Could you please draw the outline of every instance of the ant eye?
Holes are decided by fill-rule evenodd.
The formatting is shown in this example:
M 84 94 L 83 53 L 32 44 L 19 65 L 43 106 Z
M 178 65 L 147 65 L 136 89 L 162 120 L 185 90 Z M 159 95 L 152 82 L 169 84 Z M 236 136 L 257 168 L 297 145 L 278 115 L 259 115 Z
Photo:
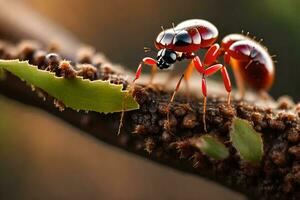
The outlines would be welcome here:
M 170 64 L 176 62 L 177 56 L 177 54 L 173 51 L 169 50 L 165 50 L 162 56 L 163 60 Z
M 161 49 L 158 53 L 157 55 L 157 59 L 160 60 L 162 60 L 167 63 L 171 64 L 175 62 L 176 62 L 177 56 L 176 52 L 168 49 Z

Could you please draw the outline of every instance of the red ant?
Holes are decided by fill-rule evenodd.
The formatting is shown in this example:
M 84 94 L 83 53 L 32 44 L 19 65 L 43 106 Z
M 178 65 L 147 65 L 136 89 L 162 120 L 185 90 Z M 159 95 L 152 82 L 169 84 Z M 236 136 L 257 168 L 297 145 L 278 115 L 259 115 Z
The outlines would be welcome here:
M 191 19 L 180 23 L 172 28 L 165 30 L 159 33 L 155 41 L 155 46 L 158 50 L 157 59 L 145 57 L 137 68 L 136 74 L 132 84 L 132 88 L 141 75 L 143 64 L 151 65 L 154 69 L 156 65 L 160 69 L 164 69 L 168 68 L 177 61 L 188 59 L 192 60 L 185 71 L 180 78 L 168 104 L 168 114 L 169 112 L 169 105 L 173 102 L 175 95 L 179 88 L 183 78 L 188 82 L 194 67 L 202 76 L 203 112 L 203 117 L 204 129 L 206 132 L 206 124 L 205 120 L 207 92 L 206 77 L 213 75 L 218 71 L 221 71 L 222 76 L 225 88 L 228 94 L 227 99 L 228 106 L 230 106 L 231 82 L 226 67 L 218 62 L 218 57 L 224 55 L 224 63 L 232 66 L 239 90 L 242 96 L 244 95 L 244 82 L 248 83 L 253 88 L 260 91 L 266 91 L 271 87 L 274 76 L 274 67 L 272 59 L 266 49 L 249 37 L 239 34 L 230 34 L 223 39 L 221 45 L 215 43 L 218 37 L 218 30 L 213 24 L 205 20 L 197 19 Z M 203 63 L 200 59 L 194 52 L 208 47 Z

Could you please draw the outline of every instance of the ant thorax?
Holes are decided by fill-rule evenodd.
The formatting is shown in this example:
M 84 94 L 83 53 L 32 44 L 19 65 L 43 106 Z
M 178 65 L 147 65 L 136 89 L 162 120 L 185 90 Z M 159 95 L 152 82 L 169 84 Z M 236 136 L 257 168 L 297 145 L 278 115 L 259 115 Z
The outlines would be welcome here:
M 179 61 L 186 59 L 191 59 L 195 57 L 195 54 L 193 53 L 180 52 L 176 51 L 177 59 Z

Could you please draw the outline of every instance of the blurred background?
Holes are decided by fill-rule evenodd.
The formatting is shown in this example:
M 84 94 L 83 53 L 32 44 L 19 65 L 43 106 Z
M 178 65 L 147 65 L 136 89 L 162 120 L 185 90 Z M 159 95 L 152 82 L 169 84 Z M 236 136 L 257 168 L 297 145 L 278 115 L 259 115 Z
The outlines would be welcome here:
M 0 199 L 154 199 L 245 199 L 243 197 L 205 180 L 199 180 L 186 174 L 180 173 L 133 156 L 95 140 L 41 111 L 20 104 L 0 96 Z M 63 0 L 0 0 L 0 13 L 5 11 L 16 17 L 23 14 L 14 10 L 12 4 L 21 4 L 42 16 L 63 27 L 82 42 L 96 47 L 98 51 L 103 52 L 112 62 L 121 64 L 133 70 L 144 55 L 143 46 L 152 47 L 154 39 L 160 30 L 160 26 L 171 27 L 172 21 L 176 24 L 186 19 L 193 18 L 200 18 L 209 20 L 219 28 L 220 38 L 230 33 L 239 33 L 243 30 L 253 36 L 264 39 L 264 44 L 268 47 L 270 54 L 277 55 L 276 76 L 274 85 L 270 94 L 276 98 L 284 94 L 290 94 L 296 102 L 300 100 L 300 89 L 298 60 L 300 52 L 300 41 L 298 37 L 300 33 L 300 1 L 294 0 L 235 1 L 231 0 L 222 1 L 214 0 L 179 0 L 165 1 L 153 0 L 149 1 L 137 0 Z M 0 26 L 0 37 L 16 40 L 7 30 L 14 30 L 10 27 Z M 34 23 L 24 17 L 20 20 L 24 26 Z M 6 17 L 0 17 L 0 24 L 6 24 Z

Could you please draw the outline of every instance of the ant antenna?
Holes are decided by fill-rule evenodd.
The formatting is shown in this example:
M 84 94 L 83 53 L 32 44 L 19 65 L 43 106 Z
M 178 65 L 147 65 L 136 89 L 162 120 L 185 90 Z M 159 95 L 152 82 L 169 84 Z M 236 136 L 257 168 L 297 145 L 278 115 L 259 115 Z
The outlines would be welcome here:
M 149 47 L 144 47 L 144 51 L 146 52 L 150 52 L 154 50 L 153 49 Z
M 174 32 L 175 32 L 175 25 L 173 21 L 172 23 L 172 27 Z

